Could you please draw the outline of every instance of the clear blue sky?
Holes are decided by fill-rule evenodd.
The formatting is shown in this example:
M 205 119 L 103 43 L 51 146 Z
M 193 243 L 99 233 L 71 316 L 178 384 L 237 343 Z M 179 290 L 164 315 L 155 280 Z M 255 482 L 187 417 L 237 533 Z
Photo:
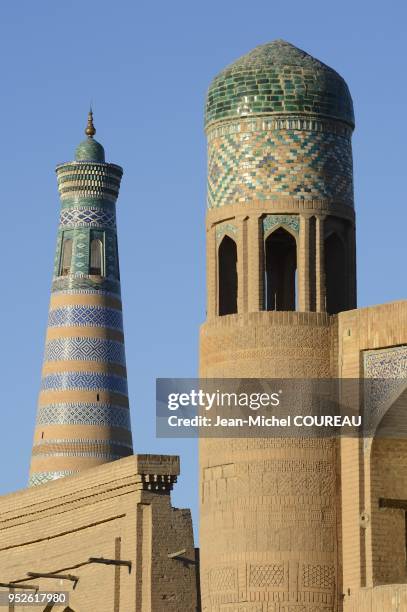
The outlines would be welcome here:
M 122 165 L 125 171 L 118 206 L 118 215 L 127 358 L 135 451 L 180 453 L 183 473 L 174 493 L 175 505 L 192 507 L 197 519 L 196 446 L 189 440 L 155 440 L 155 377 L 193 377 L 197 374 L 199 326 L 205 315 L 204 236 L 206 152 L 203 125 L 204 94 L 212 77 L 226 65 L 259 44 L 283 37 L 338 70 L 347 80 L 354 100 L 357 124 L 354 147 L 358 240 L 358 293 L 360 306 L 405 298 L 406 258 L 406 79 L 405 74 L 407 9 L 404 2 L 360 2 L 229 0 L 155 2 L 75 0 L 67 2 L 21 0 L 2 4 L 0 31 L 1 69 L 1 184 L 2 339 L 1 364 L 0 495 L 26 486 L 39 385 L 59 208 L 54 168 L 57 163 L 72 159 L 75 147 L 82 138 L 89 102 L 93 101 L 98 139 L 104 144 L 108 160 Z

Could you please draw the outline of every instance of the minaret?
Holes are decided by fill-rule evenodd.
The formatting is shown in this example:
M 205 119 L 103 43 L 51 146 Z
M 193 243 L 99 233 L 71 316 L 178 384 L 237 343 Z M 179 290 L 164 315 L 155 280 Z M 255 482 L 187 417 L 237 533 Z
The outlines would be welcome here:
M 75 161 L 58 165 L 56 170 L 61 201 L 61 207 L 41 385 L 30 473 L 30 486 L 76 473 L 82 470 L 132 454 L 132 447 L 124 343 L 115 207 L 122 175 L 122 168 L 114 164 L 105 163 L 104 147 L 94 139 L 93 113 L 90 109 L 86 131 L 87 138 L 76 148 Z
M 355 227 L 351 138 L 354 126 L 353 103 L 345 81 L 333 69 L 281 39 L 258 47 L 223 70 L 211 83 L 206 101 L 206 129 L 208 144 L 207 279 L 207 319 L 201 330 L 200 373 L 203 378 L 336 378 L 338 313 L 356 307 Z M 307 612 L 335 612 L 341 599 L 340 516 L 338 509 L 338 451 L 335 439 L 268 438 L 200 439 L 201 513 L 200 517 L 202 608 L 206 612 L 256 610 Z

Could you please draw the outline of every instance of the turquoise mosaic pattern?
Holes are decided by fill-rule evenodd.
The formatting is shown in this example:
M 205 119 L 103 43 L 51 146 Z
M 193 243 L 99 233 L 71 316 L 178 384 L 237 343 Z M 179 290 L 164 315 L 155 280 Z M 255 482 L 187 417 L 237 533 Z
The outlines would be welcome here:
M 106 211 L 100 208 L 95 207 L 91 208 L 87 207 L 75 207 L 77 208 L 62 209 L 60 215 L 60 227 L 65 229 L 70 228 L 84 227 L 109 228 L 116 229 L 116 220 L 115 213 L 111 211 Z
M 109 279 L 96 280 L 86 275 L 69 275 L 71 276 L 60 277 L 55 279 L 52 284 L 52 293 L 64 293 L 72 295 L 76 293 L 95 293 L 103 295 L 109 295 L 120 298 L 120 282 Z
M 96 306 L 66 306 L 49 311 L 48 327 L 82 326 L 99 327 L 104 327 L 123 331 L 122 311 L 114 309 Z
M 354 126 L 353 103 L 346 83 L 337 72 L 305 52 L 282 40 L 278 40 L 260 46 L 227 67 L 214 79 L 209 88 L 206 103 L 206 125 L 216 121 L 234 117 L 263 114 L 279 114 L 302 113 L 338 119 Z
M 129 409 L 111 404 L 93 403 L 63 403 L 44 406 L 38 408 L 37 417 L 37 425 L 58 425 L 62 424 L 75 425 L 91 425 L 117 427 L 130 431 L 131 430 Z
M 294 232 L 298 234 L 300 226 L 300 220 L 298 215 L 266 215 L 263 219 L 263 233 L 266 234 L 275 226 L 280 225 L 290 229 Z
M 232 236 L 232 237 L 236 237 L 238 233 L 238 228 L 234 225 L 230 223 L 222 223 L 218 225 L 217 224 L 215 235 L 216 233 L 216 238 L 217 242 L 221 241 L 224 235 L 228 234 Z
M 107 362 L 125 366 L 125 359 L 124 344 L 116 341 L 97 338 L 79 337 L 75 338 L 63 338 L 51 340 L 46 343 L 44 361 L 51 361 L 80 360 L 86 361 Z
M 41 391 L 85 390 L 98 391 L 117 393 L 127 396 L 127 379 L 115 375 L 91 372 L 82 372 L 68 372 L 48 374 L 42 377 Z
M 237 203 L 249 203 L 255 200 L 270 201 L 286 197 L 304 200 L 309 199 L 328 199 L 347 206 L 353 206 L 353 163 L 350 137 L 333 132 L 302 130 L 271 130 L 247 131 L 236 129 L 209 139 L 208 160 L 208 208 L 214 208 Z
M 32 474 L 29 480 L 29 486 L 35 486 L 46 483 L 46 482 L 56 480 L 60 478 L 80 473 L 77 471 L 65 470 L 63 471 L 43 472 L 39 472 Z
M 371 433 L 373 433 L 388 408 L 401 392 L 406 390 L 407 386 L 407 345 L 386 349 L 369 351 L 365 351 L 363 355 L 364 367 L 365 387 L 364 391 L 365 397 L 365 416 L 367 421 L 367 425 L 371 427 Z

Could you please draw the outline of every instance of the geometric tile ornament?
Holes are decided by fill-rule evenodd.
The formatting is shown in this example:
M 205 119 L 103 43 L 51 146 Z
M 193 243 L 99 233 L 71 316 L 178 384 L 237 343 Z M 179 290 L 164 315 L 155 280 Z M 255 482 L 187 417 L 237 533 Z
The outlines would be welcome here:
M 397 347 L 367 351 L 363 352 L 364 372 L 364 404 L 365 416 L 371 433 L 375 433 L 374 432 L 387 410 L 407 386 L 407 345 Z
M 64 372 L 44 375 L 42 379 L 41 390 L 44 391 L 70 390 L 87 390 L 108 391 L 122 394 L 127 396 L 127 379 L 111 374 L 107 374 L 91 372 Z
M 29 482 L 29 486 L 34 486 L 38 485 L 43 484 L 48 481 L 55 480 L 59 478 L 72 475 L 78 473 L 77 471 L 68 470 L 64 470 L 64 471 L 42 472 L 35 473 L 30 476 Z
M 230 223 L 222 223 L 216 226 L 216 241 L 218 242 L 222 239 L 224 235 L 228 233 L 234 235 L 238 234 L 238 228 L 234 225 Z
M 81 403 L 69 403 L 55 404 L 39 407 L 37 413 L 37 424 L 42 425 L 69 424 L 106 426 L 113 427 L 120 427 L 130 431 L 130 422 L 129 409 L 122 407 L 109 404 L 93 403 Z
M 275 226 L 278 225 L 284 226 L 289 228 L 296 233 L 299 233 L 299 215 L 266 215 L 263 219 L 263 232 L 265 233 Z
M 95 326 L 115 329 L 123 331 L 122 312 L 119 310 L 94 306 L 68 306 L 58 308 L 49 312 L 48 327 L 83 326 Z
M 60 214 L 60 227 L 66 228 L 71 227 L 79 227 L 83 226 L 88 227 L 92 227 L 111 228 L 115 229 L 116 223 L 115 213 L 96 208 L 91 209 L 87 208 L 69 208 L 71 209 L 62 210 Z
M 218 137 L 209 138 L 208 159 L 208 207 L 213 208 L 235 203 L 257 200 L 268 201 L 286 196 L 298 199 L 333 199 L 348 206 L 353 206 L 353 180 L 351 142 L 350 137 L 330 132 L 299 130 L 280 130 L 276 131 L 260 129 L 256 131 L 238 132 L 233 131 Z
M 116 341 L 97 338 L 86 338 L 79 337 L 75 338 L 63 338 L 50 340 L 46 343 L 44 361 L 53 361 L 76 360 L 116 363 L 125 366 L 125 361 L 124 344 Z

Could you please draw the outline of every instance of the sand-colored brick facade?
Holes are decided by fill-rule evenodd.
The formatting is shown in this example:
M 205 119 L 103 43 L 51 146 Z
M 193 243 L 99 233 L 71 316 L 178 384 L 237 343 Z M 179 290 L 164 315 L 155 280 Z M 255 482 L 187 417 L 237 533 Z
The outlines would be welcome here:
M 0 583 L 13 582 L 38 586 L 42 591 L 61 590 L 69 592 L 69 607 L 75 612 L 162 612 L 197 612 L 197 570 L 190 511 L 171 507 L 170 492 L 179 472 L 179 461 L 177 457 L 157 455 L 137 455 L 85 471 L 81 474 L 8 495 L 0 498 Z M 28 572 L 60 574 L 77 578 L 77 584 L 69 579 L 29 577 Z M 122 565 L 110 565 L 88 561 L 93 558 L 126 562 Z M 31 609 L 15 605 L 15 612 Z M 180 553 L 178 557 L 170 557 L 175 553 Z

